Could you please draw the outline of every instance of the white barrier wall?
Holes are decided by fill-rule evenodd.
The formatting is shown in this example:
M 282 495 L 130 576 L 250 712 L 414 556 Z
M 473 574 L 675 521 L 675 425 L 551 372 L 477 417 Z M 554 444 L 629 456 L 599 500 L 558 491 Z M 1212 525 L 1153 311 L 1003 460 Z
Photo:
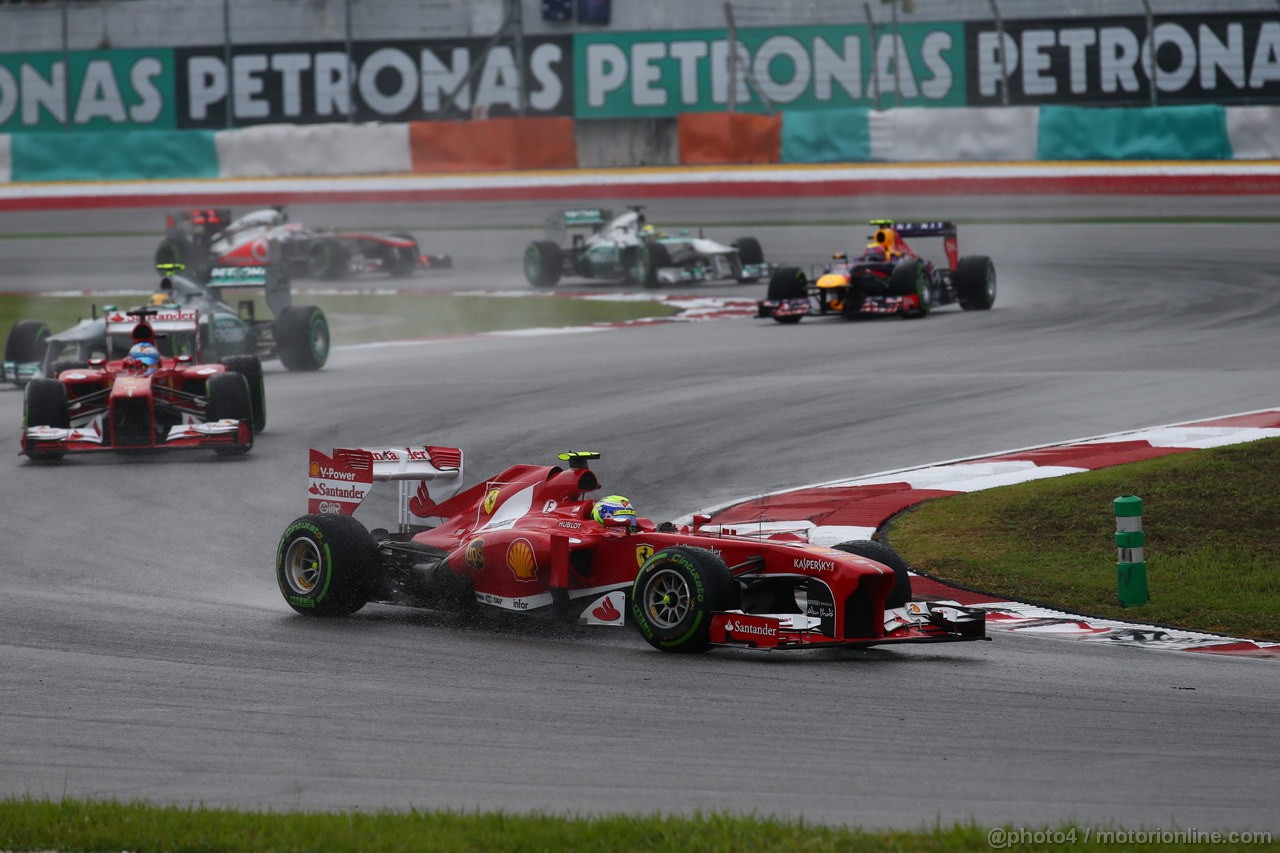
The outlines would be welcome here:
M 870 112 L 869 129 L 871 159 L 877 161 L 909 162 L 966 161 L 1031 161 L 1037 158 L 1038 107 L 955 109 L 905 108 Z
M 319 125 L 265 125 L 249 128 L 217 132 L 214 139 L 222 178 L 235 178 L 406 173 L 413 172 L 407 124 L 323 124 Z
M 1233 160 L 1255 160 L 1280 159 L 1280 107 L 1257 106 L 1253 107 L 1227 107 L 1226 112 L 1227 129 L 1233 152 Z

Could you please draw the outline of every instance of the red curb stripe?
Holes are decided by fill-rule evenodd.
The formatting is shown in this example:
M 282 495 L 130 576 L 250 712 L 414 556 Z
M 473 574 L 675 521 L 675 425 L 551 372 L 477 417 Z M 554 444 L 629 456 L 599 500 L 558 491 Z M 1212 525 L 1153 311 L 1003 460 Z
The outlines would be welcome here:
M 929 499 L 960 494 L 954 490 L 916 489 L 905 483 L 806 489 L 753 500 L 733 506 L 714 516 L 714 523 L 722 525 L 747 524 L 760 522 L 809 520 L 820 526 L 850 526 L 877 527 L 887 518 L 904 509 Z
M 1090 444 L 1045 448 L 1001 455 L 982 459 L 982 463 L 997 461 L 1030 461 L 1039 466 L 1054 466 L 1082 468 L 1091 470 L 1179 453 L 1190 452 L 1193 448 L 1152 447 L 1147 440 Z
M 1191 427 L 1230 427 L 1267 428 L 1280 429 L 1280 411 L 1267 411 L 1199 422 L 1183 425 Z

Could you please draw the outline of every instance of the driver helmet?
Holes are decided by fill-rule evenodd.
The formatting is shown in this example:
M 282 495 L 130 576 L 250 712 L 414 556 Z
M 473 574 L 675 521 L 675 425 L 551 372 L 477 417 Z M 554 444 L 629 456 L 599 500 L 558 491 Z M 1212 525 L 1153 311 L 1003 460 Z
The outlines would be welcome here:
M 149 302 L 150 306 L 160 307 L 167 306 L 170 302 L 170 295 L 162 290 L 151 295 Z
M 638 525 L 637 514 L 628 498 L 618 495 L 612 495 L 597 500 L 592 509 L 592 518 L 598 523 L 609 526 L 620 526 L 624 524 L 634 527 Z
M 125 369 L 132 373 L 140 375 L 150 375 L 160 366 L 161 358 L 160 354 L 153 344 L 146 342 L 142 342 L 134 345 L 130 350 L 124 362 Z

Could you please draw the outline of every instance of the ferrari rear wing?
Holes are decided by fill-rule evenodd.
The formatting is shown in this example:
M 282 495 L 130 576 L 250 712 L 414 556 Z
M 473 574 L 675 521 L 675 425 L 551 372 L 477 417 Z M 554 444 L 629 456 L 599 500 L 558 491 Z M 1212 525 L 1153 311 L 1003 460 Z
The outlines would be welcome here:
M 462 486 L 463 452 L 460 448 L 427 445 L 401 448 L 337 448 L 327 455 L 316 448 L 309 452 L 308 513 L 353 514 L 367 496 L 375 482 L 395 481 L 399 483 L 398 520 L 402 530 L 409 528 L 412 518 L 435 517 L 435 508 L 459 492 Z

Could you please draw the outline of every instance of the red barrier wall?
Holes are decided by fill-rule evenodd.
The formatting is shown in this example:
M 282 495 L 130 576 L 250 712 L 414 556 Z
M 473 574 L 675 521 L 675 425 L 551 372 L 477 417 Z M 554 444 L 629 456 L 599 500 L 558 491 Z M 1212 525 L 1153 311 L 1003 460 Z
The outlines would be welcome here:
M 578 165 L 573 119 L 565 117 L 539 117 L 535 118 L 498 118 L 457 122 L 409 122 L 410 150 L 413 170 L 417 173 L 558 169 L 574 168 Z
M 679 137 L 680 163 L 684 165 L 741 164 L 771 164 L 780 162 L 782 115 L 771 116 L 741 113 L 686 113 L 679 116 Z

